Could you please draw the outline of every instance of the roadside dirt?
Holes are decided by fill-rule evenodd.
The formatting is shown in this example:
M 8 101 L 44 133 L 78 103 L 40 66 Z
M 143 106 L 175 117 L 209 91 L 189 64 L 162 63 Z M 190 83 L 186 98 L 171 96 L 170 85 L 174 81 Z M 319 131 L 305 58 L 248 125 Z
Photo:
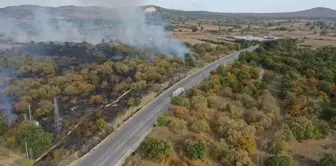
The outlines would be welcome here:
M 21 161 L 25 159 L 25 158 L 24 154 L 15 153 L 15 152 L 2 148 L 0 148 L 0 166 L 15 166 Z

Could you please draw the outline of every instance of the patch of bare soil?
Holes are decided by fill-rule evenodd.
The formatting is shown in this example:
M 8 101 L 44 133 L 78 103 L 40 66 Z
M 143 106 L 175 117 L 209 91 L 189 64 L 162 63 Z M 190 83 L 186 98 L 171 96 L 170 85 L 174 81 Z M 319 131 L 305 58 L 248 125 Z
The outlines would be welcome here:
M 336 131 L 332 131 L 334 132 L 325 139 L 321 140 L 312 140 L 304 141 L 297 143 L 293 145 L 290 151 L 290 155 L 295 159 L 298 165 L 303 166 L 316 166 L 318 165 L 318 161 L 325 155 L 327 155 L 336 154 L 336 138 L 335 140 L 336 135 Z
M 329 40 L 331 39 L 325 40 L 321 40 L 311 39 L 307 39 L 300 45 L 309 45 L 313 47 L 317 48 L 330 45 L 332 46 L 336 46 L 336 38 L 333 39 L 335 40 Z
M 0 148 L 0 166 L 14 166 L 18 164 L 18 162 L 19 162 L 25 159 L 25 156 L 22 154 L 15 153 L 12 151 L 2 148 Z

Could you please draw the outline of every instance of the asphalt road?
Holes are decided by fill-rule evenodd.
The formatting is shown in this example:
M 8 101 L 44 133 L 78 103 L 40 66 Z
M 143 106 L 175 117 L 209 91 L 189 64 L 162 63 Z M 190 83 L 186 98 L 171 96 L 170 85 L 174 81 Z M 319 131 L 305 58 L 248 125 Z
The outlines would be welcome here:
M 209 75 L 211 71 L 216 69 L 220 65 L 228 63 L 238 59 L 240 51 L 239 51 L 217 61 L 203 68 L 199 71 L 185 78 L 168 89 L 159 96 L 143 110 L 139 112 L 125 123 L 122 127 L 107 138 L 101 143 L 93 150 L 82 158 L 79 164 L 81 166 L 114 166 L 122 157 L 135 143 L 142 136 L 153 126 L 158 116 L 162 114 L 167 111 L 170 105 L 172 92 L 174 92 L 177 88 L 182 87 L 189 89 L 199 84 L 203 79 Z M 256 46 L 249 48 L 241 51 L 250 51 L 254 50 L 258 47 Z

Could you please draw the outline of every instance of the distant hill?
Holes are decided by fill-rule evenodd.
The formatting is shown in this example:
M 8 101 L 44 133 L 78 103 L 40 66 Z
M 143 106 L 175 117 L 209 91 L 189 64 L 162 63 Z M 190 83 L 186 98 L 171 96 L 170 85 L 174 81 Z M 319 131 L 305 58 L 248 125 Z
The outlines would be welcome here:
M 202 11 L 186 11 L 170 9 L 166 9 L 158 6 L 153 6 L 163 15 L 167 17 L 186 17 L 190 18 L 211 19 L 232 18 L 258 19 L 267 18 L 282 19 L 311 18 L 312 19 L 322 18 L 331 19 L 336 19 L 336 10 L 325 8 L 320 7 L 302 11 L 282 13 L 222 13 Z M 42 10 L 47 12 L 54 17 L 63 18 L 98 18 L 102 18 L 116 15 L 115 14 L 115 9 L 106 8 L 102 7 L 91 7 L 73 6 L 51 7 L 46 7 L 31 5 L 23 5 L 19 6 L 13 6 L 2 8 L 0 8 L 0 19 L 28 19 L 33 17 L 35 11 Z M 150 6 L 143 6 L 144 9 Z
M 209 18 L 213 18 L 217 19 L 221 17 L 225 17 L 230 18 L 228 17 L 239 18 L 247 18 L 245 19 L 252 18 L 259 19 L 263 18 L 268 19 L 266 18 L 283 19 L 296 19 L 300 18 L 315 19 L 321 18 L 328 19 L 336 19 L 336 10 L 335 10 L 328 8 L 319 7 L 307 10 L 299 11 L 295 12 L 273 13 L 220 13 L 216 12 L 198 11 L 184 11 L 180 10 L 168 9 L 158 7 L 158 11 L 159 11 L 166 15 L 180 17 L 187 17 L 202 18 L 206 19 Z

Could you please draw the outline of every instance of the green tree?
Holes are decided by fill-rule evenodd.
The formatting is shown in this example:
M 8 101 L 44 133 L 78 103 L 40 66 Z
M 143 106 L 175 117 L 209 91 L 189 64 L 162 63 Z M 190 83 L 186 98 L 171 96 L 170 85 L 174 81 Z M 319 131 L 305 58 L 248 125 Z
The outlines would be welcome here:
M 196 63 L 192 56 L 190 54 L 186 54 L 184 58 L 184 60 L 186 64 L 187 65 L 193 67 L 197 66 L 196 65 Z
M 143 142 L 139 148 L 140 154 L 143 159 L 152 160 L 150 161 L 160 162 L 171 155 L 172 149 L 170 143 L 164 140 L 159 140 L 152 138 L 148 138 Z
M 179 96 L 175 96 L 174 98 L 173 96 L 172 103 L 173 105 L 180 106 L 188 108 L 190 107 L 190 103 L 188 98 L 186 98 Z
M 199 159 L 204 160 L 206 158 L 207 154 L 207 146 L 205 142 L 201 140 L 197 139 L 188 139 L 185 141 L 186 151 L 186 152 L 189 158 L 193 160 Z
M 167 114 L 164 114 L 162 115 L 157 118 L 156 125 L 159 126 L 166 126 L 168 123 L 169 122 L 167 118 Z
M 30 150 L 31 147 L 32 155 L 35 158 L 39 156 L 52 145 L 53 139 L 53 138 L 51 134 L 46 132 L 41 128 L 37 126 L 34 122 L 30 121 L 25 121 L 20 124 L 16 137 L 16 141 L 17 140 L 22 152 L 25 152 L 25 142 Z
M 52 102 L 48 100 L 41 100 L 38 104 L 38 109 L 36 111 L 37 116 L 42 117 L 44 117 L 52 113 L 54 109 L 53 106 Z
M 269 158 L 265 161 L 265 166 L 294 166 L 294 162 L 290 157 L 286 156 L 273 156 Z

